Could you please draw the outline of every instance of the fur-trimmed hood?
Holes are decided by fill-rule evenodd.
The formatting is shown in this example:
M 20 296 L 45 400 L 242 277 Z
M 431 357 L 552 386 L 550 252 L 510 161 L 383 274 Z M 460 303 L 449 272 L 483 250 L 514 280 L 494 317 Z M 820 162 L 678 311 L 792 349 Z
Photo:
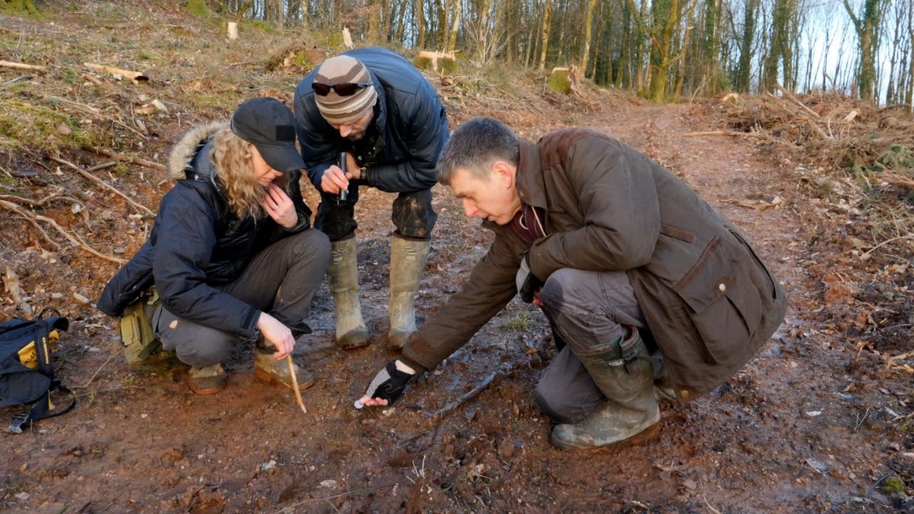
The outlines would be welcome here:
M 215 168 L 206 155 L 199 155 L 213 135 L 221 129 L 229 126 L 229 121 L 217 121 L 202 125 L 198 125 L 187 131 L 173 147 L 170 153 L 168 165 L 169 176 L 175 181 L 190 178 L 187 172 L 190 167 L 198 176 L 206 176 L 210 177 L 215 175 Z

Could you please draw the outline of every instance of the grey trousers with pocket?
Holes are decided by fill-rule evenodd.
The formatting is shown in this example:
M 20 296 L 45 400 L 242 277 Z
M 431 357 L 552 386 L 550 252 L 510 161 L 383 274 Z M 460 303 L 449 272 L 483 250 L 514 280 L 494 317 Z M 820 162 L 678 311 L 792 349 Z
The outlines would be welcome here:
M 309 229 L 280 240 L 260 252 L 235 281 L 215 287 L 267 313 L 290 326 L 308 317 L 313 296 L 320 284 L 329 264 L 331 247 L 327 235 L 315 229 Z M 175 352 L 179 360 L 191 366 L 203 367 L 221 363 L 228 359 L 239 340 L 234 335 L 177 317 L 160 305 L 153 316 L 152 325 L 156 336 L 162 343 L 164 349 Z
M 627 275 L 623 272 L 603 272 L 585 271 L 566 268 L 554 272 L 545 283 L 539 296 L 543 303 L 543 309 L 556 337 L 566 344 L 545 370 L 533 394 L 541 410 L 558 423 L 573 423 L 585 417 L 603 402 L 604 396 L 574 352 L 588 350 L 598 345 L 612 341 L 627 334 L 622 325 L 633 326 L 643 331 L 648 329 Z

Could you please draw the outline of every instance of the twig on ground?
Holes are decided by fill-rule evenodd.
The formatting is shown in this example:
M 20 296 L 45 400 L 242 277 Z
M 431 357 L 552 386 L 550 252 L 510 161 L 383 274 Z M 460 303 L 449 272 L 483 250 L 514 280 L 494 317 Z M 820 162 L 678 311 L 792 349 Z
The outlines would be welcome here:
M 145 212 L 149 215 L 154 217 L 156 215 L 150 209 L 134 201 L 117 189 L 91 174 L 83 170 L 74 164 L 60 158 L 51 156 L 50 159 L 71 168 L 77 172 L 82 176 L 95 183 L 101 187 L 109 190 L 126 200 L 131 205 L 137 209 Z
M 102 369 L 107 366 L 114 357 L 120 353 L 116 347 L 111 353 L 107 360 L 97 369 L 86 383 L 85 385 L 72 387 L 75 389 L 83 389 L 87 388 L 91 384 Z
M 399 485 L 395 483 L 393 484 L 389 484 L 346 491 L 333 495 L 317 498 L 311 498 L 303 500 L 294 504 L 288 505 L 276 512 L 294 512 L 294 508 L 304 505 L 308 503 L 323 501 L 342 497 L 364 492 L 370 492 L 381 489 L 388 489 Z
M 703 500 L 707 506 L 713 513 L 717 514 L 721 514 L 721 512 L 713 507 L 703 495 L 702 498 Z
M 98 154 L 115 159 L 120 161 L 133 163 L 141 166 L 162 171 L 167 171 L 167 169 L 164 165 L 133 156 L 126 155 L 102 148 L 89 146 L 83 148 Z
M 480 384 L 454 401 L 449 403 L 431 415 L 431 418 L 436 419 L 441 419 L 458 407 L 475 397 L 488 387 L 501 372 L 494 372 L 486 377 Z
M 78 246 L 89 253 L 105 260 L 119 264 L 126 264 L 126 260 L 103 254 L 93 249 L 76 236 L 69 233 L 53 219 L 24 211 L 18 206 L 12 203 L 0 200 L 0 206 L 17 214 L 30 221 L 41 221 L 50 225 L 75 246 Z

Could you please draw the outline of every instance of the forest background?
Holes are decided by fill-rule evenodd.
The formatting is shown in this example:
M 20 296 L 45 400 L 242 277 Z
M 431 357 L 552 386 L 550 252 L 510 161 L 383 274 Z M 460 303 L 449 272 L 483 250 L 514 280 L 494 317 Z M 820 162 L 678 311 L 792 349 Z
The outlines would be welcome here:
M 601 85 L 627 90 L 656 102 L 675 102 L 684 98 L 709 97 L 725 92 L 764 93 L 783 87 L 791 92 L 834 91 L 885 105 L 902 104 L 910 111 L 914 94 L 914 10 L 910 1 L 898 0 L 230 0 L 217 1 L 191 0 L 188 4 L 192 11 L 213 9 L 230 16 L 263 21 L 279 26 L 300 26 L 339 38 L 342 30 L 347 29 L 358 44 L 376 44 L 407 49 L 457 53 L 458 57 L 479 65 L 494 61 L 540 70 L 554 66 L 576 66 L 579 75 Z

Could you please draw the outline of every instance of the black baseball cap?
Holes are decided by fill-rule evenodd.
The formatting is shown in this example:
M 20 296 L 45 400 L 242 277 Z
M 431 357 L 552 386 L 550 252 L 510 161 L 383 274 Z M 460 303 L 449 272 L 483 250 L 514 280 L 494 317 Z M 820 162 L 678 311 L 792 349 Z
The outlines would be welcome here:
M 295 121 L 292 112 L 280 101 L 274 98 L 258 97 L 243 102 L 236 110 L 231 119 L 231 131 L 242 139 L 253 144 L 266 162 L 274 169 L 281 172 L 289 172 L 306 167 L 295 145 Z

